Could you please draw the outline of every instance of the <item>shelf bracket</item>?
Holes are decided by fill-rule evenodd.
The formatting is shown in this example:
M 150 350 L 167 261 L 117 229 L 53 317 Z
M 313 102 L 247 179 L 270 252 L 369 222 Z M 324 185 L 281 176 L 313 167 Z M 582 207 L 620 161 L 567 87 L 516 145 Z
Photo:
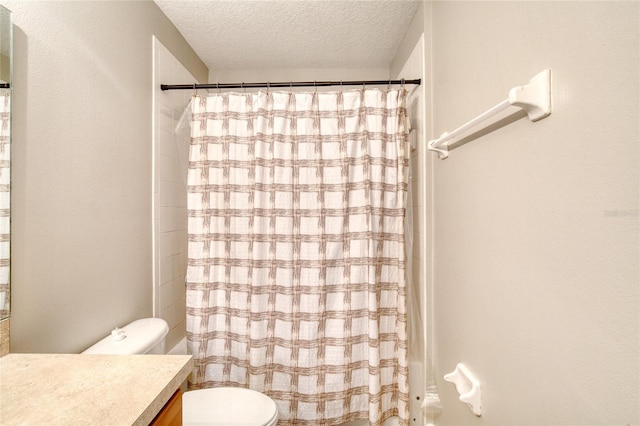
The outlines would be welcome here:
M 525 110 L 530 120 L 534 122 L 544 118 L 551 114 L 550 68 L 534 76 L 527 85 L 512 88 L 509 93 L 509 103 L 513 106 L 519 107 Z

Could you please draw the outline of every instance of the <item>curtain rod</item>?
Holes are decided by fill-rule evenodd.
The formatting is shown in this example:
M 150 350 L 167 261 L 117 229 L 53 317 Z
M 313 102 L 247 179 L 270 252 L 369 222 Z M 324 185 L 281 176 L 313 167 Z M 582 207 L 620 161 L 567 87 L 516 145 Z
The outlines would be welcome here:
M 421 79 L 412 79 L 408 80 L 403 79 L 399 80 L 379 80 L 357 81 L 322 81 L 300 82 L 274 82 L 252 83 L 226 83 L 204 84 L 189 84 L 171 85 L 161 84 L 161 90 L 165 91 L 168 90 L 226 89 L 241 88 L 241 89 L 252 88 L 307 87 L 344 86 L 377 85 L 387 85 L 410 84 L 421 85 Z

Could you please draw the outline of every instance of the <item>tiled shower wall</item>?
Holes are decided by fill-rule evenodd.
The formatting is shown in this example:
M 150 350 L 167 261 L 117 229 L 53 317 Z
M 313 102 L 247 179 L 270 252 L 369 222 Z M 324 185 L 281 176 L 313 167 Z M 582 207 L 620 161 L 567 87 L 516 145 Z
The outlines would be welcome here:
M 424 85 L 408 87 L 407 107 L 411 125 L 411 149 L 410 182 L 411 200 L 408 206 L 411 210 L 408 218 L 411 228 L 411 235 L 406 237 L 412 241 L 410 257 L 407 264 L 410 274 L 410 280 L 407 284 L 408 288 L 409 340 L 410 416 L 410 425 L 424 425 L 421 406 L 425 398 L 426 374 L 429 367 L 427 338 L 430 337 L 427 327 L 430 300 L 428 293 L 431 283 L 429 278 L 430 262 L 430 254 L 428 247 L 430 235 L 429 230 L 430 206 L 427 192 L 430 168 L 426 165 L 426 157 L 425 89 Z M 424 65 L 424 37 L 420 36 L 399 69 L 399 64 L 390 68 L 390 77 L 396 79 L 425 78 Z M 410 44 L 410 38 L 403 43 Z
M 173 91 L 163 92 L 158 89 L 160 84 L 175 84 L 196 81 L 180 63 L 158 40 L 154 39 L 154 103 L 153 206 L 154 296 L 154 316 L 166 319 L 170 329 L 166 342 L 167 349 L 173 348 L 185 335 L 185 280 L 187 253 L 186 177 L 188 161 L 189 129 L 188 116 L 183 114 L 193 92 L 189 91 Z

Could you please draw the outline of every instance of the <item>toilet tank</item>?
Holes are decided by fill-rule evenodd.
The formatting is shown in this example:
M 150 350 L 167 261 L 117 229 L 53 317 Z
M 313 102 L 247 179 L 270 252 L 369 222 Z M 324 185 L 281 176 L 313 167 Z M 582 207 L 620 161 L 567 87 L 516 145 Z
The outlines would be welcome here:
M 115 329 L 107 336 L 81 353 L 85 354 L 165 354 L 165 338 L 169 330 L 167 322 L 160 318 L 146 318 L 134 321 L 124 327 Z

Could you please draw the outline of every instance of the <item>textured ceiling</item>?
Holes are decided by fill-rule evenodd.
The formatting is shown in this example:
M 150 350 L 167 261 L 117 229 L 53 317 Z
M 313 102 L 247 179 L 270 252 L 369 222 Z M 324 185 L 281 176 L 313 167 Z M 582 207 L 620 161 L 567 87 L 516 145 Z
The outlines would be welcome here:
M 154 0 L 157 4 L 178 29 L 200 57 L 210 69 L 322 68 L 349 68 L 386 67 L 390 64 L 421 1 L 399 0 L 358 0 L 338 1 L 318 0 L 260 1 L 228 0 L 224 1 Z

